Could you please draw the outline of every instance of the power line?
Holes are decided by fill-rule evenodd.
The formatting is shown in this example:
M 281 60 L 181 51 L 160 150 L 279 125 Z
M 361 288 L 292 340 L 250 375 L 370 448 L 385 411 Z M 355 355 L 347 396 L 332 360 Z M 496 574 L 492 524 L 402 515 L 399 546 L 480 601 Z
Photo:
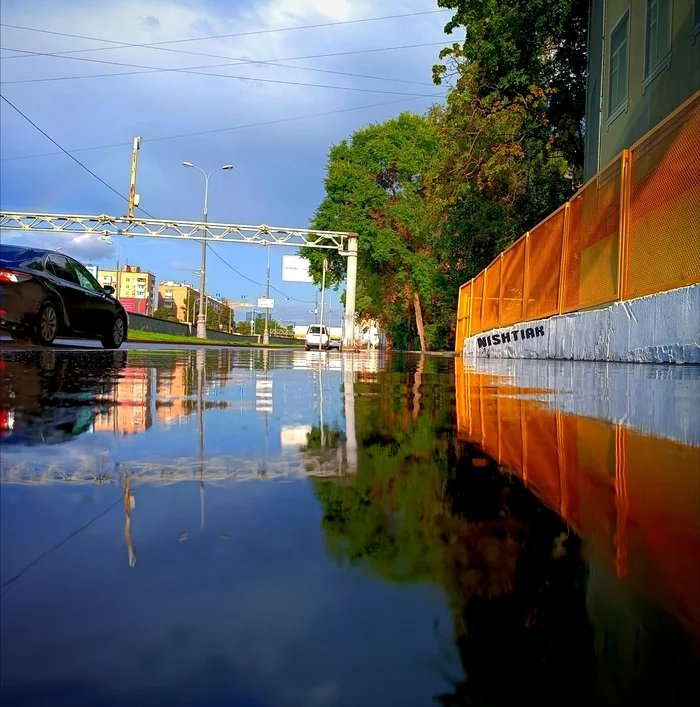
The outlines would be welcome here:
M 271 60 L 267 61 L 252 60 L 224 55 L 168 48 L 139 44 L 127 44 L 119 46 L 133 48 L 149 48 L 167 52 L 218 59 L 235 60 L 235 64 L 273 64 L 282 65 L 277 62 L 311 58 L 317 58 L 346 55 L 365 52 L 363 50 L 304 57 L 294 57 L 290 59 Z M 85 50 L 40 53 L 8 48 L 3 48 L 7 51 L 21 52 L 18 56 L 0 57 L 0 59 L 26 58 L 33 55 L 68 59 L 77 57 L 69 57 L 68 54 L 75 54 Z M 21 27 L 16 28 L 32 31 L 97 41 L 115 43 L 110 40 L 87 36 Z M 414 46 L 433 46 L 439 44 L 443 46 L 444 42 L 434 43 L 435 44 L 413 45 Z M 209 67 L 190 67 L 193 68 L 213 68 L 217 66 L 226 66 L 222 64 Z M 290 68 L 304 68 L 302 67 L 286 67 Z
M 58 58 L 76 61 L 142 69 L 155 73 L 180 73 L 245 81 L 288 85 L 369 93 L 377 93 L 391 95 L 420 96 L 425 94 L 421 94 L 357 87 L 348 87 L 293 81 L 255 77 L 240 76 L 209 72 L 187 68 L 180 68 L 172 67 L 164 68 L 145 65 L 75 57 L 64 56 Z M 34 52 L 6 47 L 0 47 L 2 49 L 19 52 L 36 56 L 55 56 L 47 53 Z M 29 79 L 1 83 L 28 83 L 48 80 L 46 79 Z M 59 78 L 50 78 L 50 80 L 64 80 Z
M 77 164 L 111 191 L 125 201 L 129 202 L 129 198 L 122 194 L 91 170 L 83 163 L 66 150 L 7 98 L 0 93 L 0 98 L 4 101 L 39 132 L 57 147 L 66 155 Z M 150 213 L 139 207 L 138 208 L 150 218 L 154 218 Z
M 283 118 L 241 125 L 194 132 L 182 134 L 145 139 L 143 143 L 158 142 L 194 137 L 250 128 L 261 127 L 283 123 L 333 115 L 418 100 L 422 97 L 414 97 L 363 105 L 300 116 Z M 71 153 L 82 152 L 131 146 L 133 141 L 79 148 L 70 151 Z M 43 153 L 0 158 L 0 161 L 11 161 L 59 155 L 63 152 L 52 152 L 50 153 Z M 445 92 L 426 96 L 435 99 L 445 97 Z
M 121 495 L 117 500 L 102 511 L 82 526 L 78 528 L 67 536 L 53 545 L 53 546 L 40 554 L 31 562 L 16 574 L 1 585 L 0 589 L 4 590 L 2 596 L 4 596 L 9 590 L 9 586 L 19 579 L 34 566 L 40 562 L 45 557 L 51 554 L 57 550 L 68 541 L 86 529 L 98 520 L 104 516 L 122 501 Z
M 261 287 L 265 287 L 265 284 L 255 281 L 238 270 L 229 263 L 209 244 L 207 246 L 212 253 L 217 257 L 228 267 L 244 279 L 252 283 Z M 291 297 L 274 286 L 270 285 L 270 289 L 277 292 L 289 300 L 306 304 L 313 303 L 313 301 L 302 300 Z
M 103 39 L 80 35 L 59 32 L 54 30 L 47 30 L 3 23 L 0 26 L 22 30 L 101 42 L 115 45 L 108 47 L 96 47 L 62 52 L 59 54 L 70 54 L 112 50 L 122 48 L 161 48 L 166 45 L 192 42 L 197 41 L 214 40 L 281 32 L 288 32 L 309 29 L 323 28 L 335 26 L 355 24 L 400 18 L 420 16 L 450 12 L 449 8 L 429 11 L 425 11 L 370 18 L 323 23 L 274 29 L 258 30 L 221 35 L 199 37 L 138 44 L 121 42 L 116 40 Z M 6 57 L 10 58 L 22 58 L 20 57 Z
M 1 81 L 0 84 L 19 84 L 78 80 L 115 77 L 189 70 L 196 70 L 245 65 L 263 65 L 317 73 L 323 73 L 348 77 L 413 85 L 434 86 L 432 82 L 415 81 L 388 77 L 382 77 L 311 67 L 304 67 L 281 63 L 285 61 L 365 53 L 375 51 L 387 51 L 391 49 L 407 48 L 409 47 L 397 47 L 381 50 L 360 50 L 353 52 L 347 52 L 313 56 L 295 57 L 290 59 L 270 60 L 261 61 L 257 60 L 243 60 L 232 62 L 176 68 L 158 68 L 137 71 L 119 72 L 61 77 L 50 77 Z M 413 45 L 411 47 L 434 46 L 443 46 L 444 42 Z M 26 51 L 24 50 L 8 49 L 12 51 Z M 54 56 L 52 53 L 45 56 Z M 72 58 L 70 57 L 57 57 L 61 58 Z M 123 66 L 131 66 L 129 63 Z

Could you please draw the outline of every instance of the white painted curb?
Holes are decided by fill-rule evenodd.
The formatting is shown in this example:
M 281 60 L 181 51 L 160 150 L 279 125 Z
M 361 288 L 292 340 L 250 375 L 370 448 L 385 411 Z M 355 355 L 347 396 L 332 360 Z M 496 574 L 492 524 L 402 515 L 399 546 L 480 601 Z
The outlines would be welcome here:
M 700 363 L 700 284 L 613 304 L 601 309 L 567 314 L 496 329 L 466 338 L 463 351 L 463 358 L 526 358 L 574 360 L 665 363 Z

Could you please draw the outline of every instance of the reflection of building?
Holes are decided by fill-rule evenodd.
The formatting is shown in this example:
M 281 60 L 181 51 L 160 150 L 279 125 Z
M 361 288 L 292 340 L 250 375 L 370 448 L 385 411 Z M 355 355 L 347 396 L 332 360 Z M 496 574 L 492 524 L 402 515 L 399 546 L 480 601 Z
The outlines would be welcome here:
M 106 412 L 100 415 L 95 422 L 95 431 L 103 432 L 108 431 L 123 434 L 133 434 L 145 432 L 152 426 L 152 395 L 153 369 L 145 367 L 130 367 L 125 369 L 115 386 L 111 396 L 111 405 Z
M 675 2 L 667 0 L 590 0 L 590 16 L 586 121 L 585 176 L 588 180 L 624 149 L 628 148 L 700 89 L 700 2 L 693 0 Z
M 155 308 L 155 290 L 156 280 L 153 274 L 146 271 L 142 271 L 140 267 L 125 264 L 119 274 L 119 290 L 117 297 L 128 311 L 151 315 Z M 117 270 L 99 270 L 98 279 L 101 284 L 117 288 Z
M 195 323 L 198 309 L 199 293 L 198 289 L 184 282 L 178 283 L 170 280 L 159 283 L 158 288 L 158 307 L 166 307 L 170 309 L 175 317 L 181 321 Z M 219 316 L 227 306 L 231 309 L 230 317 L 232 322 L 233 314 L 232 304 L 224 298 L 219 299 L 206 293 L 206 311 L 213 311 Z
M 164 425 L 181 424 L 192 412 L 192 407 L 188 400 L 190 393 L 190 386 L 188 381 L 191 369 L 189 360 L 177 360 L 173 369 L 159 370 L 156 385 L 156 418 L 159 423 Z

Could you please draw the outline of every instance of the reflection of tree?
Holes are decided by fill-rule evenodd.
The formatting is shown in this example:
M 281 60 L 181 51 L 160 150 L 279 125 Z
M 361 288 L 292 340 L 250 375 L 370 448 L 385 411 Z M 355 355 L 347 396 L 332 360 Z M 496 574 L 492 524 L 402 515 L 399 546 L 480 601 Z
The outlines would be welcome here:
M 322 428 L 318 426 L 313 426 L 308 436 L 306 445 L 301 450 L 306 451 L 324 449 L 336 449 L 344 439 L 342 431 L 336 426 L 331 426 L 324 424 Z
M 541 704 L 561 702 L 590 705 L 594 654 L 585 601 L 585 575 L 577 536 L 567 534 L 559 517 L 545 508 L 516 478 L 500 473 L 494 463 L 472 448 L 460 445 L 455 436 L 448 385 L 428 385 L 434 378 L 422 365 L 417 372 L 393 370 L 391 385 L 376 395 L 376 387 L 357 385 L 358 474 L 352 481 L 316 480 L 315 491 L 323 506 L 323 527 L 329 554 L 338 562 L 362 567 L 392 582 L 430 582 L 445 588 L 453 611 L 456 644 L 466 677 L 454 682 L 454 691 L 437 699 L 443 705 L 511 705 L 531 696 Z

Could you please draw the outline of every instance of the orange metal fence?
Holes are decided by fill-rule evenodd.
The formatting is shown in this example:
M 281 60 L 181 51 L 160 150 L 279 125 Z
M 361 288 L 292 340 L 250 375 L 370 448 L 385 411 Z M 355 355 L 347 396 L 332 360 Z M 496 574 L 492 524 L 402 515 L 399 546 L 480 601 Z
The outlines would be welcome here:
M 499 327 L 604 305 L 700 282 L 700 96 L 700 91 L 630 149 L 626 150 L 585 185 L 565 204 L 513 244 L 478 275 L 460 288 L 457 323 L 456 351 L 461 352 L 465 337 Z

